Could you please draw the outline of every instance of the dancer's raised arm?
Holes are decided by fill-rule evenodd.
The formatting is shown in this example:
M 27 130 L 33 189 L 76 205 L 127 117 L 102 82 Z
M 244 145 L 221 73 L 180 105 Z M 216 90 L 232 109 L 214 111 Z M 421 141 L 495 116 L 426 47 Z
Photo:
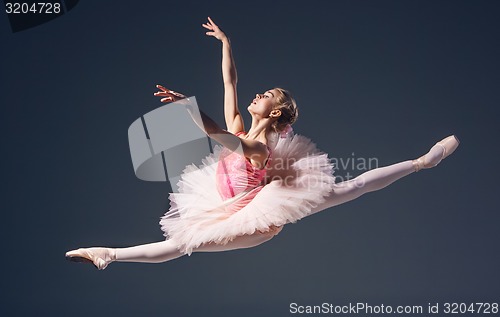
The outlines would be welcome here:
M 244 130 L 244 124 L 238 108 L 237 95 L 237 74 L 231 48 L 230 40 L 214 22 L 209 16 L 208 18 L 208 22 L 201 25 L 209 30 L 206 34 L 214 37 L 222 42 L 222 69 L 224 88 L 224 111 L 227 130 L 232 133 L 236 133 Z

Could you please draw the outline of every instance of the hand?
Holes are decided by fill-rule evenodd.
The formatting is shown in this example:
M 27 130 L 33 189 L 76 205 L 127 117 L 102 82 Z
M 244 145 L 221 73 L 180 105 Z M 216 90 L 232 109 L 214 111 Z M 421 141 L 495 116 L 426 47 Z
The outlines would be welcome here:
M 209 16 L 208 19 L 208 23 L 204 24 L 202 24 L 202 26 L 209 30 L 211 30 L 211 32 L 206 32 L 206 35 L 215 37 L 216 38 L 221 41 L 223 41 L 227 39 L 226 35 L 224 33 L 213 21 Z
M 178 100 L 186 98 L 186 96 L 177 92 L 168 89 L 158 84 L 157 83 L 156 87 L 161 90 L 153 94 L 156 96 L 165 97 L 159 101 L 167 103 L 170 102 L 174 102 Z

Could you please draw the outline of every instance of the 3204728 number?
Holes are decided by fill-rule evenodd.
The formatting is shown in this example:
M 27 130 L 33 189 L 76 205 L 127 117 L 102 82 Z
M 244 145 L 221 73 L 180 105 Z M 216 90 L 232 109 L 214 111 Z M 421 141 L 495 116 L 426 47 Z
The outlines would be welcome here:
M 499 311 L 499 303 L 472 303 L 468 304 L 464 303 L 444 303 L 444 313 L 450 313 L 454 314 L 461 313 L 461 314 L 468 313 L 488 314 L 489 313 L 497 314 Z
M 49 3 L 42 2 L 34 3 L 19 3 L 5 3 L 6 13 L 9 14 L 27 14 L 31 13 L 38 14 L 57 14 L 61 13 L 61 5 L 59 2 Z

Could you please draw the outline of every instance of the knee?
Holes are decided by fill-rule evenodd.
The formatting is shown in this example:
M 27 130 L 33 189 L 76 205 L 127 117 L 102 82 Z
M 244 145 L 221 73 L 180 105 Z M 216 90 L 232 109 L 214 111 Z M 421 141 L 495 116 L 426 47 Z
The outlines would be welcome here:
M 271 225 L 268 231 L 263 231 L 257 230 L 258 234 L 266 238 L 268 239 L 266 241 L 271 239 L 282 231 L 284 225 L 280 226 Z
M 271 233 L 273 237 L 277 235 L 282 231 L 284 226 L 283 225 L 281 226 L 273 226 L 275 225 L 271 226 L 270 231 L 270 235 Z

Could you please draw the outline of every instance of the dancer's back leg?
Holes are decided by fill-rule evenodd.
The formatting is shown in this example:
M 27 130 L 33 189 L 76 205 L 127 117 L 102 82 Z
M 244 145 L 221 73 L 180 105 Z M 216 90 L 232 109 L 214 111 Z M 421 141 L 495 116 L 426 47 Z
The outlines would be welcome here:
M 186 255 L 178 250 L 178 243 L 174 240 L 170 239 L 164 241 L 141 245 L 124 248 L 117 248 L 112 251 L 115 252 L 114 261 L 125 262 L 162 263 Z M 192 251 L 195 252 L 219 252 L 254 247 L 272 239 L 282 228 L 280 228 L 269 232 L 258 232 L 252 235 L 243 235 L 238 237 L 224 245 L 209 243 L 202 245 Z

